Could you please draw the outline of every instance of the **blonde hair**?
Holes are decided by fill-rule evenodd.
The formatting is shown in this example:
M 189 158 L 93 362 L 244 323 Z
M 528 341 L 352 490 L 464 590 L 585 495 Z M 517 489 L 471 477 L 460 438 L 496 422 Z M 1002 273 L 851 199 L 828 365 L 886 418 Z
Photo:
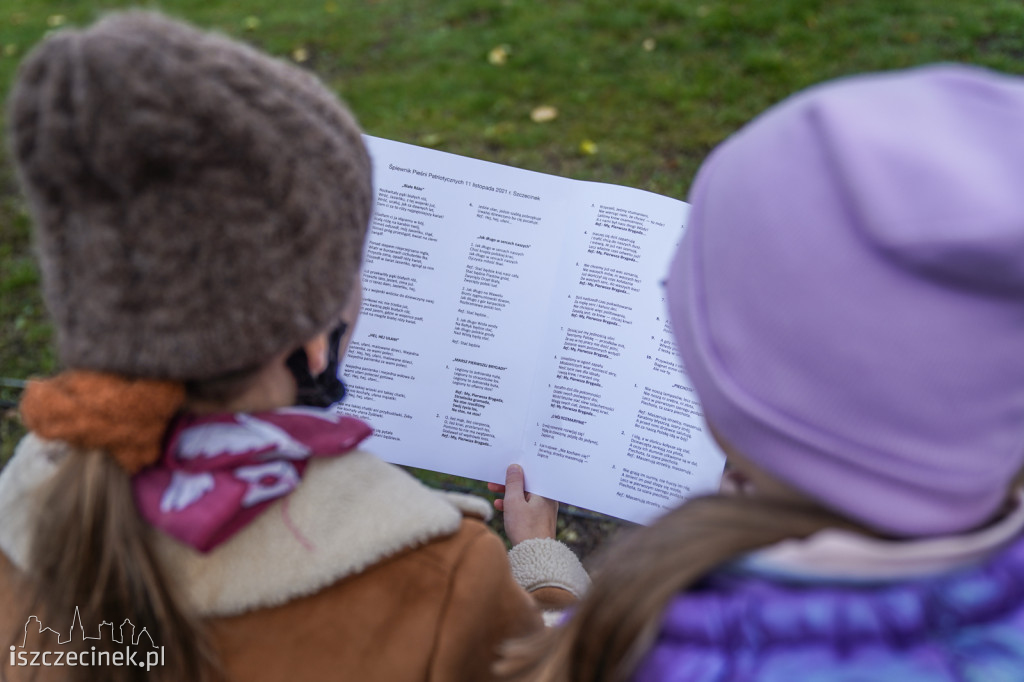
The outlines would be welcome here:
M 144 627 L 154 643 L 165 648 L 161 665 L 148 670 L 128 665 L 103 668 L 103 678 L 114 682 L 192 680 L 200 682 L 221 677 L 218 660 L 198 618 L 182 603 L 171 580 L 162 569 L 152 541 L 155 531 L 144 521 L 136 507 L 130 480 L 135 467 L 127 467 L 122 449 L 129 447 L 128 464 L 150 464 L 161 454 L 160 438 L 187 398 L 229 402 L 245 391 L 261 368 L 248 368 L 183 386 L 152 380 L 135 380 L 102 373 L 69 371 L 51 379 L 31 382 L 20 404 L 25 423 L 40 436 L 64 442 L 108 441 L 109 445 L 89 448 L 70 445 L 58 469 L 42 492 L 31 540 L 26 575 L 22 576 L 28 598 L 26 614 L 60 620 L 77 611 L 83 624 L 117 623 L 126 618 Z M 69 680 L 98 679 L 92 666 L 71 666 L 67 674 Z M 114 641 L 90 640 L 90 647 L 113 653 Z M 71 646 L 83 650 L 84 643 L 72 639 Z M 149 409 L 135 409 L 138 402 Z M 0 680 L 6 677 L 0 665 Z
M 129 476 L 109 455 L 99 450 L 71 451 L 64 459 L 43 496 L 30 547 L 28 574 L 24 577 L 28 590 L 26 614 L 39 615 L 41 620 L 68 618 L 77 608 L 82 623 L 117 623 L 126 618 L 144 625 L 154 642 L 167 650 L 163 664 L 149 670 L 129 665 L 102 667 L 102 677 L 96 677 L 100 669 L 78 666 L 68 667 L 66 679 L 74 681 L 104 679 L 112 682 L 192 680 L 203 681 L 220 677 L 215 655 L 198 620 L 179 604 L 173 585 L 161 568 L 153 546 L 150 529 L 136 511 Z M 113 652 L 116 642 L 90 639 L 89 646 Z M 73 639 L 69 646 L 84 650 L 86 643 Z

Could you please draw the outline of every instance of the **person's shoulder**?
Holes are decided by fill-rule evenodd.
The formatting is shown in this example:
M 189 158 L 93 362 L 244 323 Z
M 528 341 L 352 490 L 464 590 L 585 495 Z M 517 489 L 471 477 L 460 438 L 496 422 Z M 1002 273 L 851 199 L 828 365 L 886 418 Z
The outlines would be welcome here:
M 1005 550 L 974 566 L 927 576 L 877 581 L 791 581 L 728 569 L 716 571 L 692 589 L 674 596 L 663 613 L 658 641 L 642 663 L 650 679 L 658 679 L 658 666 L 673 665 L 684 658 L 691 664 L 709 669 L 739 651 L 749 652 L 743 659 L 763 673 L 793 665 L 805 666 L 822 680 L 830 680 L 828 672 L 842 670 L 842 680 L 859 671 L 865 678 L 879 681 L 932 678 L 921 666 L 925 660 L 939 661 L 947 676 L 936 679 L 959 679 L 959 663 L 945 654 L 969 641 L 971 665 L 1009 665 L 1013 669 L 1024 669 L 1024 539 L 1019 539 Z M 891 646 L 898 641 L 903 651 L 915 649 L 921 657 L 903 656 Z
M 214 623 L 218 648 L 233 679 L 261 679 L 269 669 L 297 679 L 339 678 L 378 681 L 437 679 L 480 679 L 493 657 L 491 650 L 500 639 L 520 632 L 509 625 L 510 617 L 516 624 L 530 615 L 525 595 L 519 599 L 520 609 L 496 612 L 514 587 L 505 566 L 501 541 L 478 519 L 460 519 L 454 532 L 431 539 L 386 558 L 377 560 L 312 592 L 275 605 L 266 605 Z M 438 667 L 461 674 L 431 676 L 428 672 Z M 323 646 L 324 642 L 345 642 L 345 646 Z
M 30 431 L 19 442 L 13 455 L 0 471 L 0 526 L 0 551 L 15 566 L 24 571 L 28 563 L 32 531 L 41 511 L 41 499 L 49 483 L 70 451 L 70 447 L 59 441 L 44 440 Z
M 506 550 L 503 541 L 481 518 L 470 515 L 462 516 L 457 529 L 449 535 L 435 538 L 411 551 L 421 553 L 446 570 L 453 570 L 469 556 L 490 557 L 498 564 L 507 564 Z

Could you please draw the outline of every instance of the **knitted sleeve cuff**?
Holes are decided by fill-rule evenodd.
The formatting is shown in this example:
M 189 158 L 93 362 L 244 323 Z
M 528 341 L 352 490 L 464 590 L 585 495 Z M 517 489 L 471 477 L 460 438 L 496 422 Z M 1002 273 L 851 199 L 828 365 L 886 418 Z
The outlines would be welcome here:
M 577 557 L 566 545 L 553 539 L 538 538 L 523 541 L 512 548 L 509 552 L 509 559 L 513 575 L 517 583 L 529 592 L 546 587 L 558 587 L 568 591 L 578 598 L 585 593 L 590 584 L 590 578 Z

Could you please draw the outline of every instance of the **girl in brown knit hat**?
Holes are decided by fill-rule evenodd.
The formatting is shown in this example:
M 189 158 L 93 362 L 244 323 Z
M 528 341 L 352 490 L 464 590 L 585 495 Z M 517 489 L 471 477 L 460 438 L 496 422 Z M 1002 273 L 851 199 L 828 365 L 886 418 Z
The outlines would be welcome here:
M 513 548 L 511 567 L 501 542 L 478 517 L 487 513 L 486 502 L 439 494 L 357 448 L 371 428 L 322 407 L 296 406 L 323 376 L 313 401 L 324 405 L 338 397 L 334 371 L 360 307 L 359 266 L 372 200 L 369 161 L 355 120 L 316 78 L 238 43 L 150 13 L 115 14 L 87 29 L 53 33 L 24 60 L 8 106 L 12 153 L 32 212 L 45 291 L 65 373 L 29 385 L 21 407 L 29 433 L 0 478 L 0 636 L 8 643 L 0 672 L 11 681 L 53 673 L 69 679 L 227 679 L 485 680 L 500 641 L 542 627 L 541 610 L 569 604 L 588 582 L 573 553 L 553 540 L 554 506 L 522 494 L 520 471 L 510 481 L 504 507 L 521 539 L 542 539 Z

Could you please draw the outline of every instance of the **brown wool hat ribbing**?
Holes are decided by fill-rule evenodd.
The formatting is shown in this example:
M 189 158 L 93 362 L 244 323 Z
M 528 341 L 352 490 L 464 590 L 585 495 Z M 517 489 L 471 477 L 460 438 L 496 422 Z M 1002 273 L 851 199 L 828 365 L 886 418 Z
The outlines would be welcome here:
M 333 323 L 344 305 L 359 267 L 372 198 L 369 160 L 357 124 L 343 105 L 312 75 L 220 35 L 207 33 L 152 12 L 114 13 L 85 30 L 65 30 L 49 36 L 23 61 L 8 105 L 12 153 L 34 219 L 46 301 L 56 323 L 59 352 L 64 366 L 133 376 L 188 380 L 206 379 L 260 364 L 299 345 Z

